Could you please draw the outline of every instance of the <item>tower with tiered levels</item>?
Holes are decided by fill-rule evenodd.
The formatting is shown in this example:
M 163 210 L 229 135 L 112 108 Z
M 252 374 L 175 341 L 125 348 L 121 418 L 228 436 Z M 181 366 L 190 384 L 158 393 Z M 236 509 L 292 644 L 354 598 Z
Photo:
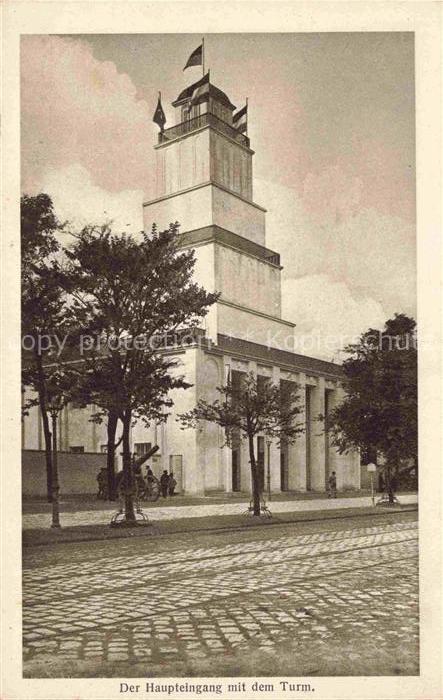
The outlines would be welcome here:
M 214 343 L 219 335 L 244 339 L 282 349 L 293 350 L 294 324 L 281 319 L 281 270 L 279 254 L 266 247 L 265 224 L 265 209 L 253 201 L 253 154 L 248 136 L 234 126 L 233 115 L 235 108 L 225 93 L 210 83 L 207 75 L 183 91 L 172 104 L 175 109 L 176 125 L 161 132 L 156 147 L 156 165 L 157 185 L 155 198 L 144 204 L 144 224 L 147 231 L 155 222 L 160 229 L 179 221 L 183 246 L 193 246 L 197 256 L 196 277 L 207 290 L 220 292 L 220 297 L 206 321 L 206 333 Z

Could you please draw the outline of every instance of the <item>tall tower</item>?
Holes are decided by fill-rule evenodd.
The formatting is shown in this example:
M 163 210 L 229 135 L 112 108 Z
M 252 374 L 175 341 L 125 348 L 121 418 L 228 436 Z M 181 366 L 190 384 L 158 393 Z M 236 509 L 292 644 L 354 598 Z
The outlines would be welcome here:
M 280 256 L 265 246 L 265 209 L 253 201 L 252 151 L 248 137 L 233 125 L 234 106 L 225 93 L 211 83 L 208 74 L 182 91 L 172 105 L 175 109 L 176 124 L 160 133 L 156 148 L 156 197 L 144 204 L 144 227 L 148 231 L 154 222 L 161 229 L 177 221 L 180 225 L 183 246 L 195 248 L 197 260 L 195 273 L 197 281 L 209 291 L 219 291 L 220 297 L 205 321 L 207 335 L 216 343 L 219 334 L 232 336 L 289 350 L 293 349 L 293 324 L 281 320 L 281 275 Z

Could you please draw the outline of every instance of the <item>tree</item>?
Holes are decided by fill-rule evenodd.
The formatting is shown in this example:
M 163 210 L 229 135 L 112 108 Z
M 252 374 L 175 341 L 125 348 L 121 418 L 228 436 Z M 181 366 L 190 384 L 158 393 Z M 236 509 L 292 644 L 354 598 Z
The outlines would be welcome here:
M 52 455 L 51 432 L 49 423 L 46 378 L 44 364 L 49 361 L 57 345 L 55 341 L 58 337 L 65 322 L 65 302 L 60 281 L 60 269 L 54 256 L 61 250 L 55 235 L 64 228 L 55 215 L 50 197 L 43 193 L 33 197 L 24 194 L 21 199 L 21 307 L 22 345 L 25 351 L 22 368 L 22 383 L 35 391 L 37 398 L 28 400 L 22 408 L 25 416 L 31 406 L 38 405 L 40 409 L 45 443 L 47 482 L 47 498 L 50 503 L 52 499 Z
M 254 516 L 260 516 L 260 505 L 263 486 L 263 476 L 260 472 L 255 453 L 255 438 L 260 434 L 276 440 L 279 445 L 282 440 L 292 444 L 299 433 L 304 431 L 304 423 L 296 423 L 297 416 L 301 411 L 296 385 L 290 390 L 287 385 L 281 386 L 249 373 L 238 382 L 231 382 L 217 389 L 221 396 L 212 403 L 200 399 L 193 410 L 179 417 L 184 427 L 196 428 L 201 420 L 215 423 L 225 429 L 226 443 L 231 446 L 234 437 L 239 434 L 247 439 L 249 453 L 252 483 L 253 509 Z
M 345 398 L 341 405 L 337 406 L 327 418 L 327 428 L 333 444 L 343 453 L 351 449 L 359 448 L 366 453 L 379 455 L 385 463 L 382 467 L 385 485 L 390 502 L 394 501 L 395 482 L 403 468 L 409 468 L 412 461 L 417 469 L 417 361 L 415 321 L 403 314 L 395 314 L 394 318 L 388 320 L 383 330 L 370 329 L 361 336 L 359 342 L 345 348 L 350 356 L 343 362 Z
M 138 418 L 147 423 L 164 421 L 172 404 L 170 390 L 190 386 L 176 371 L 178 364 L 165 350 L 171 332 L 196 327 L 218 295 L 208 293 L 192 281 L 195 259 L 193 250 L 180 250 L 178 224 L 162 232 L 141 233 L 139 239 L 126 235 L 114 235 L 108 226 L 84 228 L 70 249 L 65 251 L 69 264 L 70 287 L 73 299 L 71 309 L 75 342 L 79 342 L 81 360 L 76 366 L 83 379 L 83 391 L 88 401 L 98 406 L 103 415 L 117 417 L 122 424 L 123 480 L 125 492 L 125 516 L 127 524 L 135 524 L 134 501 L 134 479 L 131 465 L 130 427 Z M 116 445 L 108 420 L 108 444 Z
M 77 374 L 69 364 L 61 362 L 52 364 L 46 364 L 44 368 L 46 390 L 47 410 L 51 418 L 52 438 L 52 478 L 51 482 L 52 490 L 52 528 L 60 528 L 59 507 L 59 496 L 58 459 L 57 428 L 57 422 L 60 413 L 76 393 L 75 385 L 77 380 Z

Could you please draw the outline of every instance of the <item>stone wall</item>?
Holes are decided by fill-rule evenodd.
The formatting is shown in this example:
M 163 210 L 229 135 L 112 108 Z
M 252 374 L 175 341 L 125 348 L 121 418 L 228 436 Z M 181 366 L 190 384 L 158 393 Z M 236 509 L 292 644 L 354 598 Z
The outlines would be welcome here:
M 98 472 L 102 467 L 106 467 L 106 454 L 98 453 L 82 453 L 58 452 L 58 467 L 60 490 L 60 495 L 93 494 L 97 493 L 97 484 L 96 477 Z M 40 450 L 22 450 L 22 493 L 24 497 L 39 496 L 46 497 L 46 471 L 45 452 Z

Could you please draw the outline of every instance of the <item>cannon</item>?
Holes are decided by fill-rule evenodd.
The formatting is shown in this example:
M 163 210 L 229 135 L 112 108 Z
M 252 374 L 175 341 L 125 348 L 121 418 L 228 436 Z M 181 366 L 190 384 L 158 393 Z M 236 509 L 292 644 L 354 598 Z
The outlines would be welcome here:
M 134 470 L 136 470 L 141 467 L 144 463 L 160 449 L 158 445 L 153 446 L 148 452 L 140 456 L 136 459 L 134 459 L 132 465 Z
M 159 450 L 159 446 L 155 445 L 146 453 L 132 460 L 132 468 L 134 475 L 134 495 L 137 500 L 144 500 L 153 502 L 157 501 L 160 495 L 160 482 L 154 475 L 149 479 L 142 476 L 141 469 L 142 465 Z M 124 497 L 124 485 L 123 472 L 117 473 L 117 492 L 120 497 Z

